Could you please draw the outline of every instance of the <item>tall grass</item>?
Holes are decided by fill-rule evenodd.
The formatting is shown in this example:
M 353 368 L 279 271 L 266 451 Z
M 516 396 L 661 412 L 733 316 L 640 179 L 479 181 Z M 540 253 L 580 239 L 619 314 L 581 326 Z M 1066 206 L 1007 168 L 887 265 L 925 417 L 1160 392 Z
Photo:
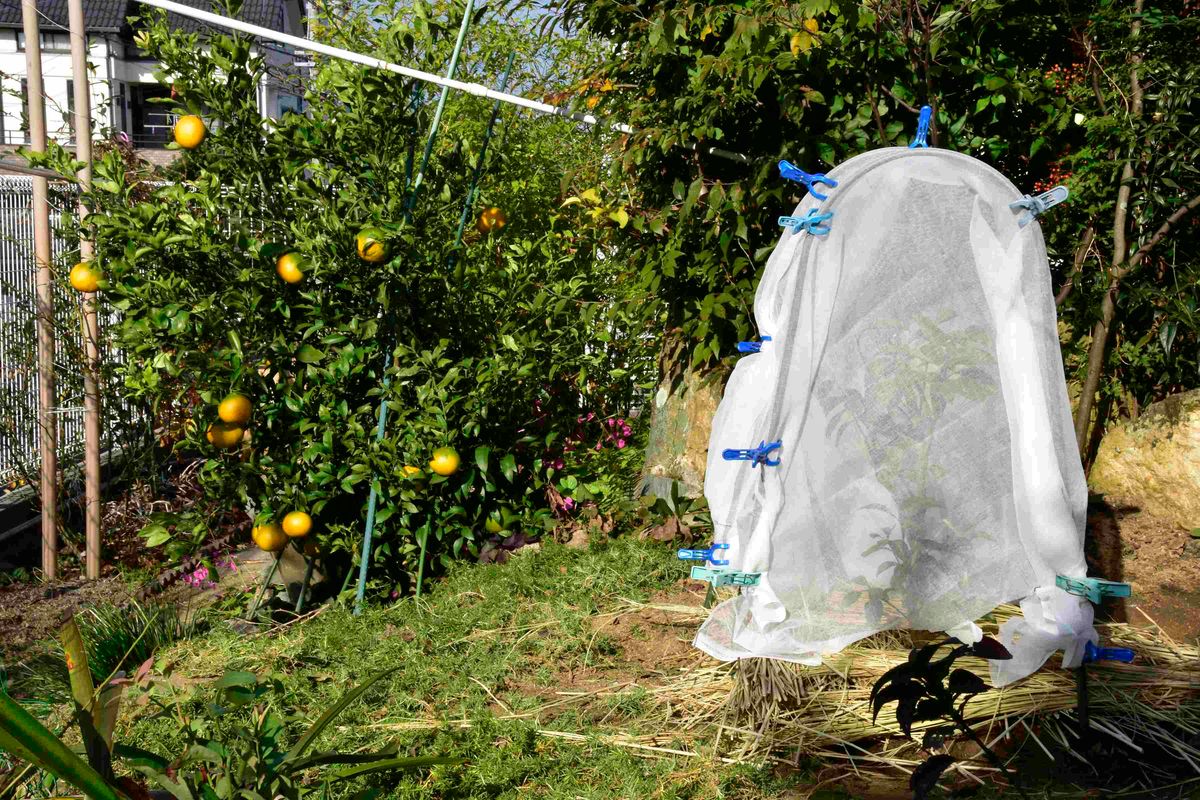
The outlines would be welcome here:
M 97 684 L 119 670 L 131 672 L 161 648 L 174 642 L 200 633 L 205 627 L 203 620 L 170 603 L 142 603 L 132 600 L 122 605 L 104 603 L 82 610 L 75 617 L 87 650 L 89 667 Z M 55 702 L 67 702 L 71 697 L 69 679 L 61 647 L 56 640 L 44 644 L 42 648 L 11 672 L 12 689 L 22 694 Z

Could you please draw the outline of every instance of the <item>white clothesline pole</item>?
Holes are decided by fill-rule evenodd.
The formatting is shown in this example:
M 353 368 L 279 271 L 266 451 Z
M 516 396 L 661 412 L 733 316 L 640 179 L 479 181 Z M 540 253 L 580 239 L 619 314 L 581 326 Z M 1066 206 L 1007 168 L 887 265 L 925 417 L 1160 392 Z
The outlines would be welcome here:
M 634 129 L 627 125 L 600 119 L 592 115 L 573 112 L 542 102 L 494 90 L 480 84 L 459 81 L 386 61 L 381 59 L 273 30 L 168 0 L 134 0 L 137 2 L 208 23 L 295 47 L 305 51 L 321 54 L 465 92 L 477 96 L 508 103 L 540 113 L 568 118 L 591 125 L 603 125 L 625 134 L 635 133 Z M 746 163 L 750 160 L 744 155 L 713 147 L 706 150 L 710 154 Z

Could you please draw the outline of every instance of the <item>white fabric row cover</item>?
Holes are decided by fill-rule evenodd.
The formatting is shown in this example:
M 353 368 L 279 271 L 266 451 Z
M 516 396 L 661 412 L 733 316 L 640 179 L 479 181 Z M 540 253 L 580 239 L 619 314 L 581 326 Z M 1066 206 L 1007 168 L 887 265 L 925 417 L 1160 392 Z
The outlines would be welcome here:
M 716 607 L 695 638 L 695 646 L 718 658 L 767 657 L 811 664 L 870 634 L 898 627 L 950 632 L 964 640 L 979 637 L 973 622 L 1002 603 L 1021 600 L 1024 615 L 1007 623 L 1000 637 L 1013 653 L 1013 661 L 993 662 L 993 680 L 1000 686 L 1036 671 L 1056 649 L 1065 649 L 1064 665 L 1079 665 L 1086 641 L 1096 641 L 1090 603 L 1055 587 L 1055 576 L 1085 577 L 1083 537 L 1087 492 L 1071 423 L 1044 242 L 1039 224 L 1017 225 L 1022 212 L 1008 207 L 1023 196 L 1004 176 L 975 158 L 940 149 L 887 148 L 857 156 L 828 173 L 838 186 L 819 188 L 826 201 L 807 194 L 793 214 L 833 213 L 827 234 L 784 229 L 757 289 L 754 313 L 764 341 L 761 351 L 738 360 L 713 423 L 705 487 L 718 543 L 728 543 L 729 570 L 762 574 L 759 583 Z M 777 441 L 776 466 L 723 458 L 723 452 Z

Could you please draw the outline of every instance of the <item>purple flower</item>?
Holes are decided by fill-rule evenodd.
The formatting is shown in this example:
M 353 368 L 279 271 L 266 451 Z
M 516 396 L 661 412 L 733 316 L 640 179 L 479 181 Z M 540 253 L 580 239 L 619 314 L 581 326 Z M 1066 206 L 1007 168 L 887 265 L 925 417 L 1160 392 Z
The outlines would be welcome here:
M 570 511 L 574 509 L 577 503 L 570 497 L 563 497 L 562 501 L 562 505 L 565 510 Z

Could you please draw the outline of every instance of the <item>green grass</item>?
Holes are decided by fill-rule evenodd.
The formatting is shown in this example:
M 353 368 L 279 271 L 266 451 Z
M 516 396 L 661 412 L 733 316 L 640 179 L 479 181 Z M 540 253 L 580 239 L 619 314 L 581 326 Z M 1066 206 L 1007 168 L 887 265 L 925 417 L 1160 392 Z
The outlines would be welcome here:
M 624 537 L 581 551 L 547 543 L 540 552 L 520 554 L 504 565 L 461 565 L 420 601 L 410 598 L 386 608 L 372 608 L 357 617 L 342 609 L 328 609 L 314 619 L 270 634 L 250 637 L 220 627 L 205 637 L 180 642 L 159 658 L 187 680 L 215 678 L 228 669 L 246 670 L 280 679 L 286 690 L 272 702 L 301 716 L 297 728 L 316 717 L 347 689 L 376 671 L 400 667 L 343 715 L 317 745 L 319 749 L 375 748 L 398 738 L 403 754 L 448 755 L 469 759 L 465 766 L 439 767 L 426 775 L 377 783 L 387 798 L 745 798 L 771 796 L 803 780 L 798 774 L 776 777 L 769 772 L 690 758 L 647 759 L 594 740 L 576 744 L 537 735 L 539 727 L 591 736 L 612 731 L 616 720 L 623 732 L 655 732 L 644 716 L 652 710 L 653 696 L 637 691 L 612 698 L 603 709 L 574 709 L 536 721 L 495 719 L 501 703 L 514 711 L 536 707 L 552 698 L 561 675 L 622 667 L 621 643 L 595 632 L 586 619 L 627 599 L 641 600 L 676 583 L 687 571 L 668 546 Z M 176 751 L 179 741 L 177 725 L 136 715 L 122 724 L 120 740 L 166 754 Z M 388 727 L 414 719 L 442 721 L 440 728 L 413 731 Z M 606 728 L 592 717 L 606 717 Z

